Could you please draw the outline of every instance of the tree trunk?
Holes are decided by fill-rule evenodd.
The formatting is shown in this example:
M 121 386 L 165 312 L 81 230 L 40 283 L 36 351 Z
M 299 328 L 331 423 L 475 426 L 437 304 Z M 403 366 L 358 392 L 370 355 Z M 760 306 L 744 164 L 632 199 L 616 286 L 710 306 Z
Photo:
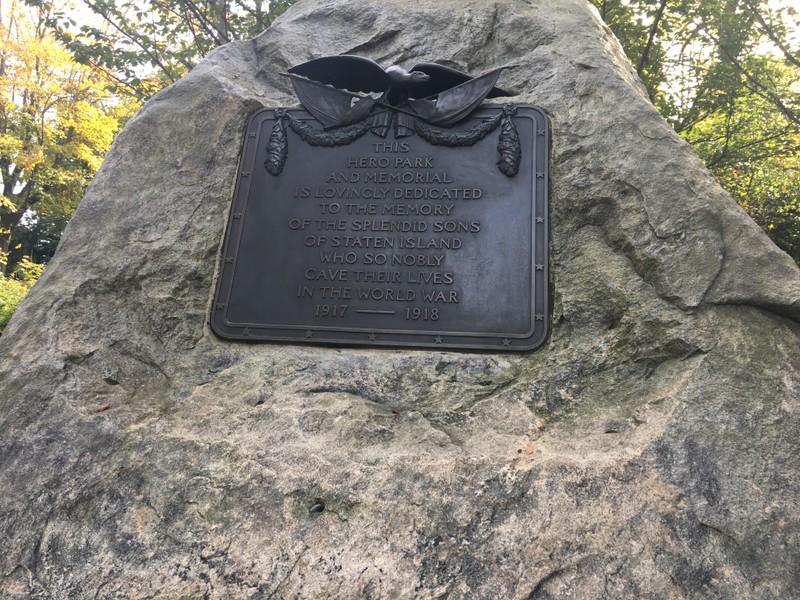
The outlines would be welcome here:
M 21 220 L 23 212 L 5 212 L 0 215 L 0 253 L 8 253 L 11 239 L 11 233 Z

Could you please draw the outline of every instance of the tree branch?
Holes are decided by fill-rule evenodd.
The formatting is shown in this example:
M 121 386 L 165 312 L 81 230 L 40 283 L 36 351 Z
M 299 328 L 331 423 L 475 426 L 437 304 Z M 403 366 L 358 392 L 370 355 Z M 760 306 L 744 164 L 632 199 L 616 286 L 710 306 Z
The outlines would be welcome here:
M 150 51 L 148 47 L 137 38 L 125 30 L 115 22 L 94 3 L 90 0 L 83 0 L 95 13 L 99 15 L 115 29 L 136 45 L 141 48 L 143 52 L 147 55 L 153 64 L 163 71 L 172 84 L 177 80 L 169 68 L 160 61 L 157 56 Z
M 644 69 L 648 61 L 650 52 L 663 16 L 668 0 L 662 0 L 657 10 L 652 24 L 650 30 L 647 42 L 641 56 L 636 69 L 638 75 L 641 77 Z
M 775 32 L 773 27 L 768 24 L 756 6 L 754 6 L 750 0 L 744 0 L 745 3 L 753 13 L 760 26 L 761 31 L 768 37 L 783 54 L 787 61 L 799 68 L 800 68 L 800 59 L 794 55 L 792 51 L 788 48 Z
M 777 94 L 772 91 L 757 78 L 746 69 L 736 56 L 732 55 L 716 36 L 710 32 L 707 28 L 703 27 L 704 31 L 716 44 L 727 60 L 754 86 L 763 93 L 763 97 L 771 103 L 788 119 L 796 125 L 800 126 L 800 116 L 787 106 Z

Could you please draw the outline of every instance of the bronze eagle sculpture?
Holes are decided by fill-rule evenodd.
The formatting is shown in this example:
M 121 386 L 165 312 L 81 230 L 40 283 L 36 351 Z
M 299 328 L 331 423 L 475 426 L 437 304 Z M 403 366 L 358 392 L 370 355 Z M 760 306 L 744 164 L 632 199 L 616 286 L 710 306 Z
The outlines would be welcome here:
M 296 93 L 304 107 L 328 129 L 349 125 L 364 119 L 376 106 L 384 108 L 388 119 L 395 112 L 406 117 L 412 117 L 433 125 L 449 127 L 465 118 L 485 99 L 513 95 L 494 86 L 503 70 L 511 67 L 500 67 L 478 77 L 435 63 L 421 62 L 407 70 L 395 65 L 384 69 L 368 58 L 348 55 L 317 58 L 288 69 L 288 73 Z

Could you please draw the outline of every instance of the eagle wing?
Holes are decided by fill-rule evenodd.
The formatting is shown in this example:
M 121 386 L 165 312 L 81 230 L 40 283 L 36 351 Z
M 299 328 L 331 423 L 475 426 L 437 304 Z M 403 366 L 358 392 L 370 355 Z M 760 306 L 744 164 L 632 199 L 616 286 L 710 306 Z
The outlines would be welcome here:
M 505 67 L 501 67 L 479 77 L 471 78 L 460 84 L 438 93 L 435 100 L 425 98 L 410 101 L 409 105 L 422 119 L 431 124 L 445 127 L 449 127 L 466 117 L 486 98 L 491 96 L 494 85 Z
M 409 97 L 414 98 L 425 98 L 439 94 L 447 90 L 463 84 L 473 79 L 472 75 L 438 64 L 425 62 L 414 65 L 410 71 L 419 71 L 429 75 L 429 81 L 416 83 L 411 86 Z M 493 86 L 486 98 L 513 96 L 513 94 Z
M 377 93 L 385 92 L 392 84 L 388 74 L 376 63 L 368 58 L 349 55 L 323 57 L 306 62 L 288 69 L 289 73 L 302 76 L 311 80 L 331 85 L 336 88 L 348 90 L 352 92 Z
M 352 109 L 353 96 L 347 92 L 310 80 L 290 74 L 290 79 L 296 94 L 302 105 L 319 121 L 327 128 L 341 125 L 344 119 Z

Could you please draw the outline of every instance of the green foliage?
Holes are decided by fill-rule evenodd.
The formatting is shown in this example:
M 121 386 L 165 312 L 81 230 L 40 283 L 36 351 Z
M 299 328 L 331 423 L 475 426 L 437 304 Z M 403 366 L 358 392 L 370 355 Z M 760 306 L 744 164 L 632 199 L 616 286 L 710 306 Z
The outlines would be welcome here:
M 740 204 L 773 240 L 782 249 L 800 264 L 800 157 L 796 156 L 789 158 L 771 158 L 741 165 L 741 168 L 733 167 L 721 171 L 720 181 L 735 197 L 740 199 Z
M 1 335 L 11 317 L 29 290 L 42 273 L 44 266 L 30 261 L 26 256 L 16 266 L 11 275 L 6 275 L 0 272 L 0 333 Z M 7 258 L 5 254 L 0 251 L 0 271 L 4 270 Z
M 800 263 L 800 215 L 797 204 L 800 193 L 800 55 L 797 14 L 788 0 L 668 0 L 592 0 L 620 41 L 643 80 L 656 107 L 690 144 L 716 177 L 780 248 Z
M 70 54 L 55 41 L 45 28 L 49 15 L 45 7 L 27 8 L 13 0 L 0 17 L 0 186 L 2 193 L 0 204 L 0 251 L 7 252 L 12 234 L 28 211 L 53 218 L 70 216 L 102 161 L 126 113 L 127 105 L 116 101 L 109 93 L 107 80 L 97 71 L 75 63 Z
M 47 264 L 54 254 L 60 238 L 67 221 L 67 217 L 50 217 L 42 216 L 34 219 L 25 219 L 17 226 L 11 236 L 10 250 L 8 254 L 7 271 L 11 272 L 27 255 L 31 260 L 38 263 Z
M 77 23 L 70 8 L 55 9 L 50 3 L 49 25 L 63 44 L 71 51 L 78 62 L 100 68 L 114 78 L 116 93 L 133 95 L 140 100 L 144 100 L 166 85 L 175 82 L 213 49 L 230 41 L 250 38 L 264 31 L 295 0 L 82 0 L 77 2 L 97 17 L 94 23 Z M 41 4 L 43 0 L 26 0 L 31 4 Z

